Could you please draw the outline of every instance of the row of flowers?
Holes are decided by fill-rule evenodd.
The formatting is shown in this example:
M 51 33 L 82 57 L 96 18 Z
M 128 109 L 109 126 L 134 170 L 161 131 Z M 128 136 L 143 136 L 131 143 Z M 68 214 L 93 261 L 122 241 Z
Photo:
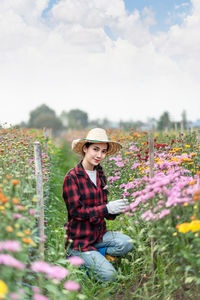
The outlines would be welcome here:
M 0 238 L 0 265 L 1 269 L 0 282 L 0 299 L 25 299 L 44 300 L 51 299 L 51 296 L 61 299 L 70 298 L 70 293 L 80 290 L 80 285 L 70 279 L 70 271 L 75 266 L 83 263 L 79 258 L 72 258 L 63 266 L 58 264 L 52 265 L 46 262 L 40 260 L 39 251 L 39 247 L 40 239 L 38 235 L 38 219 L 40 210 L 36 194 L 35 169 L 34 162 L 34 149 L 33 144 L 36 140 L 40 142 L 42 146 L 42 157 L 44 192 L 44 196 L 48 187 L 48 182 L 51 169 L 51 164 L 50 159 L 45 150 L 45 139 L 42 132 L 39 133 L 33 130 L 9 128 L 0 130 L 0 218 L 1 225 Z M 49 153 L 53 156 L 53 147 L 51 147 L 51 141 L 48 141 Z M 46 240 L 44 235 L 42 241 Z
M 108 158 L 104 165 L 106 171 L 108 182 L 106 188 L 109 190 L 111 198 L 118 197 L 125 197 L 129 199 L 129 203 L 124 216 L 120 217 L 121 222 L 120 226 L 124 225 L 124 229 L 132 238 L 136 243 L 136 238 L 133 234 L 133 228 L 137 228 L 136 232 L 143 231 L 145 227 L 150 237 L 154 237 L 157 242 L 157 249 L 166 249 L 165 244 L 171 245 L 168 249 L 168 254 L 181 264 L 185 264 L 185 270 L 192 269 L 190 280 L 196 281 L 200 280 L 199 267 L 194 259 L 197 255 L 200 227 L 200 213 L 199 209 L 200 195 L 200 149 L 195 132 L 192 134 L 180 134 L 176 140 L 174 133 L 162 136 L 155 133 L 154 142 L 154 176 L 150 179 L 149 146 L 149 136 L 146 132 L 140 133 L 131 132 L 125 136 L 115 133 L 112 137 L 114 141 L 120 142 L 123 146 L 122 150 L 118 155 Z M 177 258 L 181 253 L 174 249 L 182 249 L 187 252 L 188 242 L 194 255 L 184 254 L 184 258 Z M 126 224 L 130 224 L 128 230 Z

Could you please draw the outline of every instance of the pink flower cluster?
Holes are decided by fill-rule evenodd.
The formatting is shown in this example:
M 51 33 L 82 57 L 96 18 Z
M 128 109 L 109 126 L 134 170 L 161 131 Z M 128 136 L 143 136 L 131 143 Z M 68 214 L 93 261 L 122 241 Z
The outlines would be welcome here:
M 5 251 L 18 252 L 21 250 L 21 246 L 19 242 L 14 240 L 4 240 L 6 241 L 1 241 L 0 244 L 0 251 L 7 250 Z
M 47 278 L 53 278 L 59 280 L 61 280 L 66 277 L 69 273 L 67 269 L 59 266 L 53 266 L 43 261 L 36 261 L 32 263 L 31 268 L 32 270 L 36 272 L 45 273 L 47 276 Z
M 140 204 L 148 203 L 149 209 L 140 216 L 147 221 L 153 220 L 154 221 L 161 219 L 170 213 L 170 208 L 179 205 L 184 205 L 184 203 L 193 203 L 192 195 L 198 190 L 197 184 L 190 186 L 189 184 L 194 178 L 190 176 L 186 176 L 187 170 L 180 169 L 179 167 L 176 167 L 168 170 L 165 174 L 159 171 L 155 171 L 155 176 L 151 179 L 147 177 L 142 177 L 139 184 L 143 189 L 138 191 L 138 185 L 136 180 L 130 183 L 124 184 L 119 187 L 124 188 L 125 192 L 123 193 L 127 193 L 127 190 L 137 190 L 130 194 L 134 197 L 134 201 L 127 207 L 127 210 L 134 212 L 138 209 L 143 210 L 143 208 L 140 208 Z
M 8 254 L 0 254 L 0 264 L 7 265 L 5 266 L 13 267 L 17 269 L 22 270 L 25 268 L 25 265 L 21 262 Z

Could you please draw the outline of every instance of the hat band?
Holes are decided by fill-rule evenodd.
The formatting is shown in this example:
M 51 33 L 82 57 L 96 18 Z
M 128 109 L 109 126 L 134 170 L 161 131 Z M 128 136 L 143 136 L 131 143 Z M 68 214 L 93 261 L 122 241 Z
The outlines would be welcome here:
M 86 139 L 82 139 L 80 140 L 88 141 L 101 142 L 106 143 L 110 143 L 110 141 L 104 141 L 100 140 L 102 141 L 98 140 Z

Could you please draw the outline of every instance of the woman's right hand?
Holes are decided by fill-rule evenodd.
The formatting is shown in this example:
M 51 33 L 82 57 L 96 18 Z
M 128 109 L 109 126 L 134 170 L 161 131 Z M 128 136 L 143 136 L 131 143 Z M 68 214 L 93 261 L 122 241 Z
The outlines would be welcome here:
M 106 205 L 107 207 L 108 213 L 111 214 L 119 214 L 123 212 L 124 210 L 128 205 L 129 204 L 128 199 L 123 198 L 125 199 L 114 200 L 116 201 L 111 201 Z

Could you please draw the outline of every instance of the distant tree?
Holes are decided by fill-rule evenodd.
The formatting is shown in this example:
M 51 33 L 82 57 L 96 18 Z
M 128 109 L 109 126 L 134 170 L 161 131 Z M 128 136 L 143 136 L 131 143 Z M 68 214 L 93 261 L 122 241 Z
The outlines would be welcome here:
M 85 112 L 81 110 L 77 109 L 73 109 L 68 112 L 62 112 L 61 117 L 64 124 L 67 124 L 68 127 L 72 129 L 77 129 L 86 128 L 88 125 L 88 114 Z
M 169 129 L 171 125 L 170 117 L 168 112 L 164 112 L 160 117 L 160 118 L 157 125 L 158 130 L 162 130 Z
M 106 118 L 104 118 L 101 122 L 101 127 L 106 129 L 110 128 L 110 121 Z
M 102 125 L 101 126 L 102 122 L 100 119 L 95 119 L 88 122 L 88 127 L 90 128 L 101 127 Z
M 42 128 L 46 127 L 48 128 L 52 128 L 52 132 L 55 136 L 59 130 L 63 129 L 63 127 L 62 122 L 58 116 L 57 118 L 55 111 L 47 106 L 47 105 L 44 104 L 38 107 L 34 110 L 30 112 L 30 116 L 29 120 L 27 124 L 27 128 Z
M 29 128 L 39 128 L 34 126 L 36 126 L 36 124 L 35 120 L 41 115 L 47 114 L 48 116 L 52 115 L 50 116 L 56 117 L 56 115 L 55 111 L 48 107 L 47 105 L 43 104 L 42 105 L 38 107 L 32 111 L 30 112 L 30 116 L 27 126 Z
M 56 132 L 62 128 L 62 124 L 61 120 L 57 117 L 46 113 L 47 114 L 42 114 L 37 117 L 34 121 L 34 128 L 42 128 L 46 127 L 48 128 L 52 128 L 53 132 Z

